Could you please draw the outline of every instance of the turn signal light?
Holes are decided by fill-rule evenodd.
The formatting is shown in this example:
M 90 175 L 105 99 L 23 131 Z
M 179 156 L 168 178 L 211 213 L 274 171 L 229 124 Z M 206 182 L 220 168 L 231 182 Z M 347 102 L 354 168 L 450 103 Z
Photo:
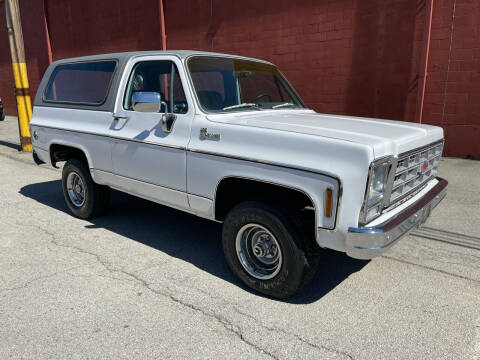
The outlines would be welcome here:
M 325 200 L 325 208 L 324 206 L 325 211 L 325 215 L 326 217 L 330 217 L 332 216 L 333 200 L 333 190 L 329 188 L 326 189 Z

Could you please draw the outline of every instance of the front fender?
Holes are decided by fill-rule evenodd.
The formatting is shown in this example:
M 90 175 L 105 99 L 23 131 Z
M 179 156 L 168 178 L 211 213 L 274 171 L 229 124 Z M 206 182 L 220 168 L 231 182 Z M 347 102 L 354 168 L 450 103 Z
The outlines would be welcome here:
M 290 188 L 302 192 L 310 198 L 316 210 L 316 222 L 318 227 L 332 230 L 336 228 L 337 211 L 330 217 L 326 217 L 323 210 L 324 206 L 326 189 L 331 188 L 334 193 L 333 209 L 337 209 L 341 192 L 341 183 L 339 179 L 331 176 L 315 172 L 255 162 L 250 160 L 233 158 L 224 156 L 198 152 L 187 152 L 187 189 L 189 193 L 204 197 L 214 201 L 218 185 L 222 180 L 230 177 L 241 178 L 269 183 Z

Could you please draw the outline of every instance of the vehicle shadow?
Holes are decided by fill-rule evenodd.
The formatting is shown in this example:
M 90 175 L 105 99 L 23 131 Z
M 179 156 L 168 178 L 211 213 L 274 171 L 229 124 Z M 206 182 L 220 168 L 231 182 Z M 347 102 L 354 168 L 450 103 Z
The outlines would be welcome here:
M 85 226 L 86 230 L 94 228 L 104 228 L 174 257 L 187 261 L 200 269 L 249 291 L 231 272 L 224 258 L 221 243 L 221 224 L 210 221 L 145 200 L 116 191 L 112 191 L 110 210 L 105 216 L 89 220 L 90 224 Z M 369 262 L 352 259 L 341 253 L 333 251 L 324 251 L 322 255 L 323 260 L 318 273 L 312 282 L 308 285 L 298 294 L 293 297 L 282 301 L 298 304 L 305 304 L 314 302 L 321 298 L 337 286 L 351 274 L 362 269 Z M 60 180 L 31 184 L 20 188 L 20 194 L 62 212 L 69 213 L 62 194 Z

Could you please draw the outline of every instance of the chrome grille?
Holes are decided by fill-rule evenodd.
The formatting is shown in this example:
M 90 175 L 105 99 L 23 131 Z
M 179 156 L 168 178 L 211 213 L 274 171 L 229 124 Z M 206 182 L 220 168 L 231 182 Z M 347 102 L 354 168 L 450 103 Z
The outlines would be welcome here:
M 422 187 L 428 180 L 437 175 L 439 162 L 443 151 L 443 142 L 441 142 L 399 156 L 390 199 L 390 204 L 391 204 L 405 197 L 409 194 Z

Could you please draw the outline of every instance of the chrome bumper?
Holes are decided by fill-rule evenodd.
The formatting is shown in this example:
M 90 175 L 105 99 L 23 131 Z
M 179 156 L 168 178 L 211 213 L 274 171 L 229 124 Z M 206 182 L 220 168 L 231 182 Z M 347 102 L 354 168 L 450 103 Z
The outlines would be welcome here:
M 373 227 L 359 227 L 361 228 L 349 227 L 346 242 L 346 253 L 351 257 L 361 259 L 370 259 L 383 253 L 396 243 L 399 239 L 411 230 L 420 226 L 426 221 L 429 216 L 432 209 L 445 197 L 448 183 L 447 181 L 441 178 L 437 178 L 438 183 L 420 199 L 393 217 L 382 223 Z

